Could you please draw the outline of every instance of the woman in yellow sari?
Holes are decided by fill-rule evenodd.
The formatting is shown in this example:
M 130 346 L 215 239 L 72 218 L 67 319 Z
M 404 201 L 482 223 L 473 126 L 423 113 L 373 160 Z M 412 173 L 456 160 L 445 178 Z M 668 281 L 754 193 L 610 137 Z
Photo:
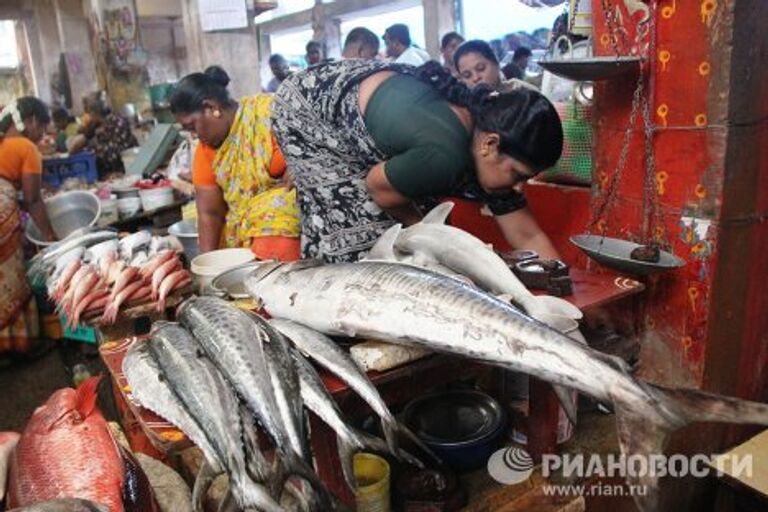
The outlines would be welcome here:
M 205 252 L 222 247 L 250 247 L 260 259 L 279 259 L 285 261 L 298 259 L 300 252 L 298 211 L 295 190 L 289 190 L 283 179 L 285 163 L 271 131 L 270 115 L 271 95 L 258 95 L 242 98 L 239 102 L 231 99 L 226 88 L 230 78 L 220 67 L 212 66 L 203 73 L 193 73 L 183 78 L 176 87 L 170 98 L 171 109 L 185 129 L 196 132 L 200 140 L 193 162 L 193 182 L 195 186 L 200 251 Z
M 39 335 L 39 328 L 36 304 L 26 279 L 22 250 L 22 229 L 20 205 L 18 199 L 20 190 L 24 206 L 47 240 L 56 240 L 40 194 L 41 185 L 42 159 L 36 145 L 42 138 L 50 121 L 48 110 L 43 102 L 33 97 L 23 97 L 10 103 L 0 114 L 0 298 L 0 353 L 10 351 L 25 352 Z

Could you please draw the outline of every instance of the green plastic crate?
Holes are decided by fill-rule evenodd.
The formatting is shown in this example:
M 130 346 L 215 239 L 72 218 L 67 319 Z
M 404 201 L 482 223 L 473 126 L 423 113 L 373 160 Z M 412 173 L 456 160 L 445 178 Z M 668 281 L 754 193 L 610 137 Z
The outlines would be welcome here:
M 63 337 L 67 339 L 79 341 L 86 343 L 97 344 L 95 328 L 79 325 L 74 330 L 66 326 L 67 322 L 66 314 L 61 314 L 59 318 L 63 333 Z

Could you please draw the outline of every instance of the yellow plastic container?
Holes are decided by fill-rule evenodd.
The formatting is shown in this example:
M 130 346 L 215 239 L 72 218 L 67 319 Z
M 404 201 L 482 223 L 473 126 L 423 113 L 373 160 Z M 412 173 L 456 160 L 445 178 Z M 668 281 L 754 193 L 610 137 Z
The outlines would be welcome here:
M 353 459 L 353 469 L 358 488 L 356 494 L 356 512 L 390 512 L 390 467 L 386 460 L 376 455 L 365 453 L 356 453 Z

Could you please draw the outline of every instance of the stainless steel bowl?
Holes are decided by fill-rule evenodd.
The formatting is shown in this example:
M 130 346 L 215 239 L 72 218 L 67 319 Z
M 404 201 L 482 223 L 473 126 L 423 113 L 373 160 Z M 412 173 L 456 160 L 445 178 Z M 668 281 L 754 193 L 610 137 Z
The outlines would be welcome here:
M 175 236 L 179 239 L 182 244 L 186 256 L 190 261 L 199 254 L 198 235 L 197 221 L 187 219 L 175 223 L 168 228 L 168 234 Z
M 252 271 L 265 262 L 259 261 L 253 261 L 227 270 L 218 275 L 212 280 L 211 284 L 213 292 L 218 295 L 227 296 L 232 299 L 242 299 L 250 297 L 245 287 L 245 279 Z
M 45 201 L 46 208 L 51 225 L 57 237 L 63 239 L 75 231 L 95 225 L 101 213 L 101 202 L 95 194 L 85 191 L 72 191 L 59 194 Z M 30 218 L 26 228 L 25 235 L 32 243 L 43 247 L 51 244 L 44 241 L 39 229 Z

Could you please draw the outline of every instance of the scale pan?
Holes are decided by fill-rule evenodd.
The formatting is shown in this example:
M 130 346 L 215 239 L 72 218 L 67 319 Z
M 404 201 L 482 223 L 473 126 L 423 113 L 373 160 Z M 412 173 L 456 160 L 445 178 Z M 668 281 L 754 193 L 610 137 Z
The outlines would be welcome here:
M 670 252 L 660 251 L 660 260 L 656 263 L 647 262 L 630 259 L 631 252 L 641 245 L 629 241 L 597 235 L 577 235 L 571 237 L 570 241 L 592 259 L 605 266 L 618 271 L 638 276 L 642 276 L 673 269 L 685 265 L 684 261 Z
M 595 81 L 611 79 L 637 69 L 641 58 L 634 56 L 611 57 L 565 58 L 557 59 L 542 59 L 537 63 L 548 71 L 565 78 L 576 81 Z

